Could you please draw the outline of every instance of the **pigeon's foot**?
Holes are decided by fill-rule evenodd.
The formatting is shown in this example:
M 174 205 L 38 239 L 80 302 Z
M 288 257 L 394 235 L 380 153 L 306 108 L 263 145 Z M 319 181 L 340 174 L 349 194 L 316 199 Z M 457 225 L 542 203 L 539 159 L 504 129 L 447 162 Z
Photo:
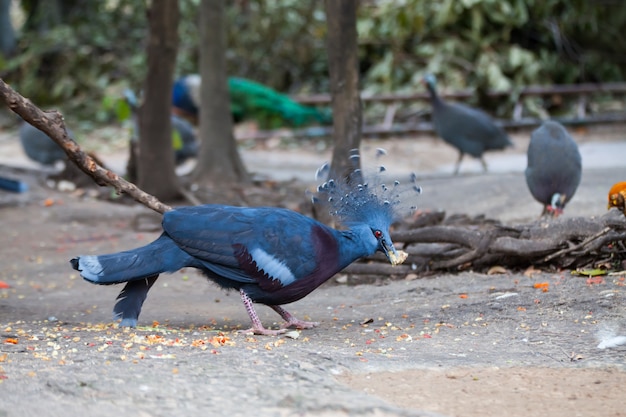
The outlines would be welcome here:
M 238 331 L 239 333 L 261 335 L 274 336 L 282 334 L 287 332 L 286 328 L 282 328 L 277 330 L 266 329 L 262 324 L 260 319 L 253 306 L 253 302 L 245 292 L 243 289 L 240 289 L 241 298 L 252 322 L 252 326 L 250 329 Z M 283 316 L 283 317 L 286 321 L 288 319 Z
M 283 328 L 276 330 L 267 329 L 261 326 L 262 327 L 253 327 L 249 329 L 244 330 L 240 330 L 236 331 L 239 333 L 248 334 L 260 335 L 271 336 L 275 336 L 283 334 L 287 332 L 287 329 Z
M 250 328 L 245 330 L 239 330 L 238 333 L 249 334 L 272 336 L 275 336 L 283 334 L 287 332 L 289 328 L 304 329 L 308 329 L 316 327 L 319 325 L 319 322 L 312 322 L 300 320 L 291 315 L 288 312 L 290 319 L 283 323 L 278 330 L 267 329 L 260 325 L 254 325 Z
M 304 321 L 294 318 L 292 318 L 294 319 L 287 322 L 285 322 L 282 326 L 281 324 L 281 329 L 287 329 L 293 327 L 297 329 L 308 329 L 313 328 L 319 326 L 320 322 L 312 322 Z
M 286 329 L 294 327 L 298 329 L 307 329 L 315 327 L 319 325 L 319 322 L 313 322 L 303 321 L 298 319 L 280 306 L 270 306 L 273 310 L 277 312 L 286 322 L 282 325 L 281 324 L 281 329 Z
M 275 305 L 269 306 L 281 316 L 286 322 L 277 330 L 273 330 L 264 328 L 256 312 L 253 307 L 253 302 L 245 292 L 243 289 L 240 289 L 240 294 L 245 307 L 252 321 L 252 326 L 250 329 L 237 331 L 239 332 L 248 334 L 252 333 L 256 335 L 265 335 L 274 336 L 286 333 L 288 328 L 294 327 L 298 329 L 306 329 L 315 327 L 320 324 L 317 322 L 309 322 L 300 320 L 281 307 Z

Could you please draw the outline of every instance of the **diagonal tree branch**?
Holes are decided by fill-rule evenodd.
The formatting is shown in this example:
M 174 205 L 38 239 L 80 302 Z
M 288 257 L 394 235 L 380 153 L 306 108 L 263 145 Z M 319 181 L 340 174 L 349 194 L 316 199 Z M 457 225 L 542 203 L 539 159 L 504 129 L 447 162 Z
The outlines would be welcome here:
M 127 181 L 113 172 L 100 166 L 96 161 L 79 147 L 68 135 L 62 114 L 55 110 L 49 111 L 42 111 L 29 100 L 19 94 L 0 78 L 0 96 L 10 109 L 19 115 L 27 122 L 45 133 L 65 151 L 69 159 L 96 182 L 99 186 L 112 186 L 120 194 L 124 193 L 130 196 L 138 202 L 155 211 L 162 214 L 173 209 L 169 206 L 164 204 L 155 197 L 146 193 L 133 184 Z

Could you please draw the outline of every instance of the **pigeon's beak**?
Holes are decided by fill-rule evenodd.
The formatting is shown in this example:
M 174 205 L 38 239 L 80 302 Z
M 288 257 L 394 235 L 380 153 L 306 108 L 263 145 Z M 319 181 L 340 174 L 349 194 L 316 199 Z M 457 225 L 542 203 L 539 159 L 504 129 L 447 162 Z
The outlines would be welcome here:
M 391 264 L 395 266 L 400 264 L 404 262 L 408 255 L 405 251 L 397 251 L 391 242 L 385 239 L 381 239 L 381 249 Z

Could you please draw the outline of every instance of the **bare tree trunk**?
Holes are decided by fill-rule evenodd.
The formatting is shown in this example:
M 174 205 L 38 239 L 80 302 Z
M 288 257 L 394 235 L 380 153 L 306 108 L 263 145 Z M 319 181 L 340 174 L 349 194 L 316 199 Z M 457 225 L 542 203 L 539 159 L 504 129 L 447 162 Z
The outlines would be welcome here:
M 170 116 L 172 83 L 177 52 L 179 12 L 178 0 L 161 0 L 153 2 L 148 14 L 149 26 L 149 37 L 147 49 L 148 69 L 144 89 L 144 101 L 139 110 L 139 148 L 137 177 L 140 188 L 162 200 L 172 200 L 180 197 L 180 188 L 176 174 L 172 141 Z
M 335 178 L 345 178 L 355 166 L 348 159 L 351 149 L 359 149 L 362 129 L 362 114 L 359 85 L 356 15 L 359 0 L 325 0 L 325 7 L 327 18 L 328 30 L 327 51 L 328 55 L 333 116 L 333 132 L 334 148 L 331 164 L 330 177 Z
M 201 145 L 197 164 L 193 176 L 196 181 L 216 185 L 220 183 L 244 183 L 250 180 L 239 154 L 233 133 L 233 122 L 230 110 L 230 98 L 228 89 L 226 67 L 226 34 L 224 25 L 225 17 L 224 4 L 223 0 L 202 0 L 200 4 L 200 68 L 202 83 L 201 91 L 200 122 L 200 129 Z

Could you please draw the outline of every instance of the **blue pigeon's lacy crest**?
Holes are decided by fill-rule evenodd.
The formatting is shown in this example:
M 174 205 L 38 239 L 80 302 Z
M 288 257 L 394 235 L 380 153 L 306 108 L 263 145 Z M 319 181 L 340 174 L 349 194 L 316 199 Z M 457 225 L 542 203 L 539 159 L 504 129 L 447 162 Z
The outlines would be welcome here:
M 408 191 L 414 195 L 421 193 L 421 188 L 416 185 L 417 176 L 411 173 L 409 187 L 397 180 L 388 183 L 384 181 L 385 167 L 380 165 L 374 174 L 366 176 L 359 167 L 360 157 L 358 150 L 351 150 L 350 160 L 354 168 L 345 181 L 329 179 L 317 187 L 317 196 L 312 196 L 313 204 L 328 204 L 330 215 L 338 217 L 341 223 L 362 222 L 380 216 L 384 223 L 390 224 L 416 210 L 416 206 L 412 205 L 408 207 L 403 198 Z M 318 180 L 328 175 L 331 166 L 327 163 L 318 169 L 316 176 Z M 376 158 L 386 155 L 386 150 L 378 148 L 376 152 Z

